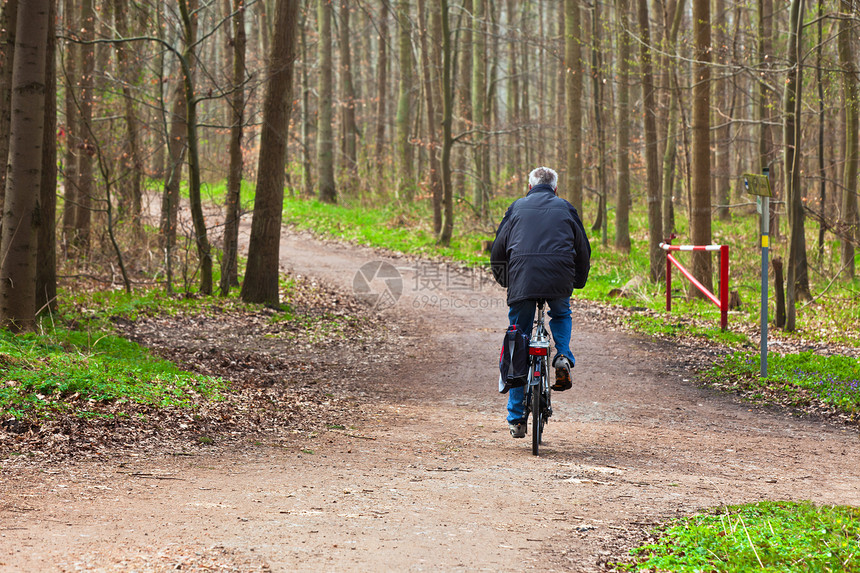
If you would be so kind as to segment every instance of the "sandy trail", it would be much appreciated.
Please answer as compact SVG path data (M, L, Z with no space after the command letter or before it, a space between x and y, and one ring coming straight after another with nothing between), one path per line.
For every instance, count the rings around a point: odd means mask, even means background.
M655 520L718 504L781 499L860 505L857 432L825 423L793 419L783 412L755 410L731 397L695 387L671 347L613 331L593 319L586 304L574 306L574 390L553 395L554 410L540 458L531 456L530 440L511 440L504 421L504 398L495 393L495 363L506 316L503 290L466 273L381 255L370 249L322 242L285 230L281 248L283 268L350 287L363 264L384 259L400 270L402 294L385 316L418 320L424 344L404 347L404 363L397 371L383 370L374 384L363 389L378 401L360 426L276 444L259 444L228 453L74 461L43 472L20 470L4 473L0 514L0 569L7 571L144 570L181 570L366 571L491 571L504 570L593 571ZM380 293L388 284L376 278L370 287Z

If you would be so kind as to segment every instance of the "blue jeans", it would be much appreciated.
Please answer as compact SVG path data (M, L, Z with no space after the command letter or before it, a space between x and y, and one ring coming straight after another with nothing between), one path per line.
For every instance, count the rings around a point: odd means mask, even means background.
M549 309L548 313L550 317L549 326L556 349L556 355L564 355L573 366L576 360L570 350L571 322L570 299L566 297L547 301ZM511 325L516 324L531 337L537 303L533 300L526 300L515 303L509 307L509 320ZM508 423L517 423L525 421L525 407L524 400L526 387L510 388L508 395L508 414L507 419Z

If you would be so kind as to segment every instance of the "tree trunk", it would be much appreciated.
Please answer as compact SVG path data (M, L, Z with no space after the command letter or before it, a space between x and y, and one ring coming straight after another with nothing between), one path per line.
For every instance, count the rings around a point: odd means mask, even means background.
M2 213L5 191L6 168L10 142L9 138L11 101L12 93L11 86L17 15L18 0L10 0L0 7L0 213Z
M594 105L594 111L597 145L597 189L599 200L598 215L592 228L594 230L601 229L602 241L603 246L608 246L607 203L607 191L605 157L606 156L603 120L604 95L602 77L602 59L600 55L601 45L601 23L599 3L594 2L592 13L592 94Z
M792 0L790 11L790 26L788 46L788 75L785 87L784 108L785 119L784 123L785 161L787 209L790 227L789 244L789 256L787 274L787 304L786 331L794 331L796 327L796 303L798 299L809 298L809 293L803 206L800 179L801 172L800 133L801 122L802 80L800 53L804 0Z
M450 38L448 0L439 0L441 8L442 30L442 55L443 61L442 84L442 96L443 114L442 127L443 135L442 140L441 163L444 207L442 228L439 236L438 243L443 246L449 246L453 232L453 198L450 161L452 142L453 97L451 81L451 68L452 52Z
M629 86L631 46L628 33L630 28L629 9L629 0L616 0L616 29L619 54L617 67L618 79L617 110L617 197L615 223L615 248L628 253L631 247L629 225L630 183L630 123L631 113L629 99Z
M120 216L128 214L131 218L136 229L141 230L142 187L143 165L140 150L140 141L138 119L131 87L137 86L141 68L134 59L133 47L126 43L119 43L115 46L117 54L118 69L122 77L123 108L126 125L126 140L123 147L123 158L120 176ZM115 24L118 38L129 38L128 5L126 0L115 0Z
M714 173L715 195L718 206L717 213L721 221L728 221L732 219L727 206L730 202L731 140L731 126L732 116L727 112L729 105L729 81L724 77L718 77L713 82L713 87L715 111ZM728 20L726 16L726 0L715 0L715 12L714 16L717 65L728 66L728 48L729 44L727 30ZM718 76L725 76L722 72L718 71ZM716 70L727 69L718 66Z
M520 155L520 148L523 138L523 134L519 128L519 104L520 92L519 71L517 67L517 47L519 43L516 32L516 23L514 17L517 4L516 0L508 0L506 5L508 30L508 72L507 109L508 140L507 151L505 155L505 171L509 177L519 175L522 171ZM523 46L522 51L526 52L527 48Z
M665 255L658 245L662 240L661 234L662 228L660 176L658 156L656 118L656 97L653 76L649 18L647 0L639 0L638 11L641 42L640 43L640 62L642 78L643 104L643 117L645 141L645 156L646 162L649 241L650 276L652 281L657 282L665 275Z
M246 302L263 303L275 307L279 306L278 278L279 274L279 250L284 188L284 171L292 97L293 64L296 57L296 44L299 0L285 0L278 3L276 14L276 26L269 57L268 82L264 102L257 184L246 274L240 297ZM321 7L328 2L320 2Z
M176 240L177 226L180 198L180 187L187 140L186 115L186 102L183 92L182 86L176 86L173 97L168 143L168 150L169 164L162 199L160 233L165 251L166 275L166 291L172 292L173 269L172 265Z
M786 321L786 313L785 294L783 268L783 260L779 257L775 257L772 261L773 274L774 278L775 305L776 309L775 318L775 326L779 328L785 327Z
M692 95L692 173L690 234L693 245L707 245L711 243L711 209L710 128L710 70L711 52L710 5L709 0L693 0L693 12L695 48L694 64L693 68L694 80ZM693 274L705 288L713 292L711 253L704 251L694 251L691 255L692 262L691 269ZM696 297L703 296L698 290L690 288L690 295Z
M677 135L679 120L680 88L678 84L677 69L673 59L666 57L663 62L669 68L665 75L669 83L668 88L670 92L669 96L667 126L662 168L662 236L667 239L674 233L674 204L673 200L677 159ZM674 55L677 45L677 38L686 4L685 0L678 0L675 4L675 9L667 40L669 53Z
M769 169L776 160L774 156L773 131L770 124L772 123L769 101L768 81L758 81L758 103L760 172ZM758 0L758 7L759 65L759 74L766 80L773 60L772 40L773 30L773 5L772 0ZM770 201L770 234L774 237L779 236L776 201Z
M56 0L49 0L48 31L45 58L45 91L43 140L42 145L42 167L39 191L39 218L36 269L35 306L37 314L57 310L56 229L57 176L57 146L56 142L57 124L57 97L48 97L47 94L57 94L56 59L56 34L53 26L57 11Z
M16 332L35 330L37 230L40 224L37 200L42 181L43 147L46 88L46 56L49 26L49 0L21 0L18 5L12 79L10 138L2 230L0 234L0 327Z
M342 147L343 167L349 181L349 188L355 187L357 172L356 137L357 132L355 104L356 105L351 56L350 44L352 40L350 29L350 11L349 0L341 0L340 13L340 49L341 53L340 74L341 85L342 117L341 125L342 131Z
M230 161L228 174L223 245L224 250L221 268L220 289L222 295L226 297L232 286L238 285L238 235L243 167L242 145L245 100L244 95L246 38L245 29L243 0L233 0L232 33L232 87L233 92L230 98L230 132L229 153Z
M200 163L199 158L197 116L197 102L195 94L193 71L191 64L196 58L195 52L196 38L196 0L191 0L191 7L187 0L178 0L183 27L184 48L180 61L182 69L185 101L186 105L186 124L188 148L189 192L189 204L195 235L195 239L200 267L200 294L211 295L213 287L213 267L210 247L202 208Z
M567 117L567 179L566 186L568 199L583 218L582 205L582 158L581 154L582 142L581 130L582 126L582 74L580 42L580 25L579 0L564 0L565 14L565 57L566 75L565 86Z
M474 182L472 202L476 213L480 213L482 209L484 189L488 183L483 177L485 171L483 163L485 155L484 151L486 123L485 106L487 95L487 76L486 65L487 61L486 4L487 0L472 0L473 6L472 39L472 80L471 87L472 105L471 112L475 134L473 138L474 164L476 176Z
M78 192L78 162L79 142L78 135L79 125L77 96L74 86L77 82L77 72L80 47L77 43L66 40L62 58L64 74L65 146L63 162L63 188L64 195L62 221L62 249L64 256L68 256L70 247L75 233L75 221ZM79 29L75 0L64 0L64 28L67 34Z
M412 66L411 35L412 31L409 19L409 2L405 0L399 0L397 6L398 34L400 69L399 96L395 124L396 129L395 144L399 176L397 186L397 197L411 202L414 192L413 156L412 145L410 141L412 86L413 81Z
M433 212L434 234L438 235L441 231L442 221L442 185L440 168L436 153L438 142L434 101L434 84L431 78L432 58L429 50L427 37L428 33L427 19L425 12L425 0L418 0L418 12L422 71L426 108L428 146L430 170L429 177L430 187L433 204Z
M825 126L826 122L823 75L823 34L824 0L818 0L817 44L816 49L816 83L818 94L818 159L819 181L819 204L822 220L819 226L818 239L818 255L819 263L823 261L824 253L824 239L827 226L824 222L826 215L826 202L827 178L825 152Z
M81 63L78 134L80 139L80 152L78 156L78 181L76 195L73 244L85 252L89 249L91 226L91 202L94 191L93 158L95 151L94 135L92 131L92 115L94 83L95 54L92 42L94 37L95 21L94 0L83 0L81 12L81 39L84 43L80 48Z
M457 84L458 90L457 114L459 118L458 123L458 130L464 132L473 128L472 119L471 90L472 66L472 25L459 25L459 44L456 51L458 80ZM474 184L474 177L467 176L468 162L468 152L464 146L459 146L456 151L456 161L457 165L453 185L458 197L469 197L468 187ZM457 20L463 20L471 16L473 7L472 0L463 0L463 11Z
M319 200L328 203L335 203L337 199L334 175L333 125L333 112L332 101L333 97L332 70L332 36L331 29L332 7L332 0L320 0L318 6L319 48L319 83L317 145L317 161L319 189Z
M839 58L842 69L842 81L845 106L845 163L843 177L842 206L841 213L843 227L849 230L848 236L842 237L840 251L842 264L845 268L847 276L853 279L855 274L855 250L852 241L857 222L858 165L860 165L860 149L858 149L858 129L860 129L860 90L858 90L858 74L852 47L851 38L852 22L842 18L839 22L838 46Z
M376 160L377 178L384 181L385 131L387 116L388 68L388 47L389 38L387 2L381 2L380 6L377 69L377 108L375 150L374 155Z
M313 128L310 103L311 91L309 70L313 66L309 54L307 36L307 30L310 13L310 2L305 2L302 11L302 18L299 24L300 36L300 46L302 62L301 80L302 102L301 130L302 146L302 186L304 195L309 197L313 195L313 187L311 157L311 132Z

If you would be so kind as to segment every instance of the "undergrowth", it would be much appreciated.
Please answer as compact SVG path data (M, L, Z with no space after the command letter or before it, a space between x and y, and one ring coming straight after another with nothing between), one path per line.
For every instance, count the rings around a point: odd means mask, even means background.
M805 352L796 354L768 354L768 378L760 378L760 358L758 353L739 351L725 357L715 366L701 375L704 381L724 389L743 392L753 399L773 401L792 407L806 407L817 401L855 418L860 414L860 365L856 358L841 355L825 356Z
M630 564L621 564L620 568L631 571L670 571L680 573L709 571L730 573L752 571L777 572L811 571L819 572L860 571L860 509L842 506L817 506L809 502L785 502L781 501L719 507L702 513L672 521L655 532L657 540L630 551L637 562Z
M61 412L70 412L81 416L100 415L98 405L112 401L121 406L109 415L123 415L121 404L127 402L162 407L192 407L200 397L218 399L228 386L219 378L191 374L180 370L173 364L155 357L139 345L114 335L73 330L59 327L42 334L15 335L0 329L0 413L17 417L48 417Z

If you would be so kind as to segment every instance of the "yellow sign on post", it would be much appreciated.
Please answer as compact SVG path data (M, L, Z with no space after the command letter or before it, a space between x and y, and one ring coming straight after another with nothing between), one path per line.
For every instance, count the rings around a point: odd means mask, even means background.
M763 197L773 197L768 175L745 173L742 177L743 182L746 192L752 195Z

